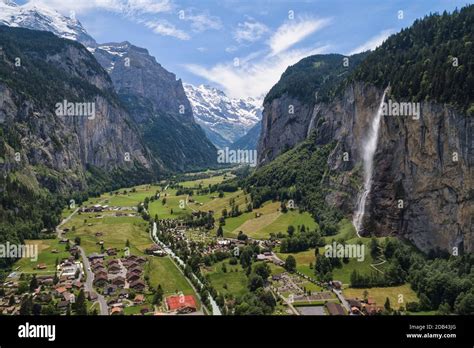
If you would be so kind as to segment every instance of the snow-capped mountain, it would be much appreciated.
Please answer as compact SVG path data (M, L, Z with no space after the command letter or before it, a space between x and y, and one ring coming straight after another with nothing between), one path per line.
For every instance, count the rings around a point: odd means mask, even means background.
M205 85L194 86L190 84L184 84L186 94L191 103L195 119L204 129L209 138L216 146L221 147L227 146L243 136L257 123L260 121L263 109L261 100L252 98L240 99L229 98L224 92L216 88Z
M19 5L10 0L0 0L0 25L6 25L12 27L20 27L35 30L49 31L60 37L73 40L79 41L87 47L95 47L97 42L90 36L79 21L72 15L71 17L65 16L54 10L45 6L40 7L29 3L23 5Z

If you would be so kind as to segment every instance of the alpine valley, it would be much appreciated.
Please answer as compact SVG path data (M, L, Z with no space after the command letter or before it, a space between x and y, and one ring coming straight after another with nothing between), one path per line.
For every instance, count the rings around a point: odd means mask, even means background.
M153 47L144 48L120 38L115 42L97 43L74 15L66 16L37 1L0 1L0 245L34 245L39 252L34 262L25 257L0 258L0 314L85 315L169 315L411 315L474 315L474 204L473 189L474 139L474 4L441 13L431 12L388 36L377 45L351 54L305 52L296 44L331 23L309 17L279 23L274 31L249 16L230 33L234 45L221 50L227 62L204 67L199 56L185 56L201 74L192 84L181 81L178 64L174 65L177 75L163 67ZM208 14L185 16L177 23L140 21L139 1L100 2L101 6L127 4L125 16L113 19L175 39L160 52L178 45L190 45L209 34L220 50L223 23ZM211 85L219 71L223 80L239 87L266 82L264 96L238 98L224 82ZM243 65L234 72L229 56L239 49L246 49L259 40L264 48L242 58ZM149 7L159 19L162 7ZM204 54L208 48L199 46L195 51ZM256 159L256 168L244 160ZM277 70L279 74L257 75Z

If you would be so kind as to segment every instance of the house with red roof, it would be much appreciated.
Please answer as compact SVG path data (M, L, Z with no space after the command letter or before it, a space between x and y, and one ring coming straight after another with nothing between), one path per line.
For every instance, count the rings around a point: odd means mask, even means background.
M197 310L197 305L194 296L190 295L174 295L166 298L166 303L168 311L177 313L178 314L184 314L198 311Z

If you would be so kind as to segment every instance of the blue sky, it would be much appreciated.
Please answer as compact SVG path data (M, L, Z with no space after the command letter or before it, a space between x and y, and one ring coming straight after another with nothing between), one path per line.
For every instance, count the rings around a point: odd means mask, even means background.
M135 45L147 48L165 68L173 72L185 82L196 84L204 83L220 88L233 97L261 97L278 79L288 65L292 65L305 56L317 53L336 53L347 54L374 48L388 36L409 25L416 19L432 12L450 11L468 4L469 0L391 1L361 0L356 1L338 0L193 0L29 0L46 4L65 14L73 10L86 29L99 43L129 41Z

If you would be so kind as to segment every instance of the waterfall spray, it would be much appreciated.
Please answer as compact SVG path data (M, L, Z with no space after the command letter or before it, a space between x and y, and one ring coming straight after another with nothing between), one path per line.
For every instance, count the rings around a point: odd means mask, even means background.
M387 87L383 94L377 111L374 118L371 123L367 137L362 146L363 151L362 155L363 163L363 170L364 182L363 191L359 194L357 207L353 217L353 224L359 237L360 237L360 231L362 226L365 210L366 201L372 185L373 167L374 156L377 148L378 136L383 109L383 105L387 91L388 91L389 87Z

